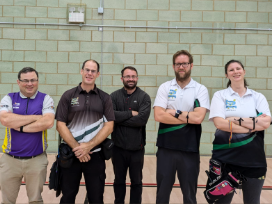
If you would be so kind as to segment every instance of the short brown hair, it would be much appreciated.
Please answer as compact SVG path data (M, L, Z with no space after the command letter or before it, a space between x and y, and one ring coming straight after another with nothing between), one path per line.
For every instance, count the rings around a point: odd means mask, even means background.
M123 74L126 69L129 69L136 72L136 73L138 77L138 73L135 67L129 66L126 67L121 70L121 74L123 78Z
M193 56L186 50L179 50L181 51L177 51L173 56L173 66L175 64L175 60L178 56L183 55L185 55L189 57L189 62L190 64L193 63Z
M19 81L21 78L21 74L25 74L31 72L35 72L37 76L38 79L38 73L34 68L30 67L24 67L23 69L19 71L18 76Z

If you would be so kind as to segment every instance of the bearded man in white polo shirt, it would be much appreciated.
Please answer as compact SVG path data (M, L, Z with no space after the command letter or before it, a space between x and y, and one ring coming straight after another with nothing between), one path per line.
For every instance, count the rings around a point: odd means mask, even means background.
M155 120L160 122L157 141L158 150L157 153L157 194L156 203L169 203L170 195L175 179L176 171L178 177L183 195L183 203L196 203L197 182L199 173L199 165L200 161L199 150L200 139L202 130L201 125L207 111L209 111L209 96L207 88L205 86L198 83L191 78L191 71L193 67L193 56L186 50L177 51L173 56L173 67L176 77L175 79L166 82L161 85L158 90L154 105L154 110Z

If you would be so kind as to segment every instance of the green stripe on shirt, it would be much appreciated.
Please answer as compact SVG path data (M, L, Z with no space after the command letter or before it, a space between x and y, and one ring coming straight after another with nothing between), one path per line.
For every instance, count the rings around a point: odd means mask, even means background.
M188 124L183 124L181 125L172 127L163 129L160 129L158 132L158 134L161 134L173 131L180 129L187 125Z
M77 142L78 141L82 140L85 136L90 134L99 128L102 123L103 125L103 122L101 122L96 126L94 127L89 130L85 131L83 134L78 136L74 138Z
M229 144L213 144L213 150L217 150L228 149L242 146L247 144L251 142L257 135L256 132L253 136L243 141L238 142Z

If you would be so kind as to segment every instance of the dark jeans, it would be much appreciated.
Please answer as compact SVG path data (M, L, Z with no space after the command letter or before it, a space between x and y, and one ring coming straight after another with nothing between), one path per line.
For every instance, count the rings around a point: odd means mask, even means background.
M180 187L183 194L183 204L197 204L196 198L197 188L197 184L199 172L200 158L199 153L187 152L176 150L167 149L159 147L157 153L157 175L156 173L157 181L157 191L156 204L165 204L169 203L170 197L173 185L175 181L176 171L180 183Z
M260 180L256 178L247 178L247 181L242 183L243 200L244 204L260 204L260 199L262 188L264 183L264 179ZM227 195L216 202L214 203L219 204L230 204L234 195L234 192ZM239 191L238 189L237 191Z
M105 160L102 160L98 152L94 152L96 153L91 154L91 160L88 162L80 162L76 157L73 163L70 168L62 168L61 189L63 195L59 203L75 203L75 199L77 194L79 190L80 181L83 173L86 185L87 194L89 203L103 204L103 198L105 182L106 175L105 172Z
M144 160L144 148L140 150L133 151L127 150L114 146L113 151L112 160L114 171L115 176L114 183L114 187L115 199L114 203L118 204L123 203L124 203L126 191L126 180L127 170L129 167L129 175L131 180L130 199L130 203L136 204L137 203L141 203L142 197L142 172Z

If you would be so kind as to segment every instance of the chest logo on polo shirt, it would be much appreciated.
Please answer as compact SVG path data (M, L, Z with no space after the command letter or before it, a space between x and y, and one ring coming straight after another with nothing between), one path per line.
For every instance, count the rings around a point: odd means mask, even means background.
M13 109L19 109L20 103L16 103L16 101L13 105Z
M236 110L237 109L236 100L235 98L233 101L225 100L226 108L226 109L231 110Z
M174 90L172 89L171 88L168 94L168 100L172 100L176 99L177 89Z
M78 103L79 98L78 97L76 98L72 98L71 100L71 104L72 106L79 105L79 101Z

